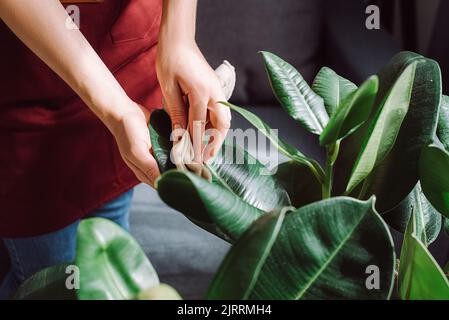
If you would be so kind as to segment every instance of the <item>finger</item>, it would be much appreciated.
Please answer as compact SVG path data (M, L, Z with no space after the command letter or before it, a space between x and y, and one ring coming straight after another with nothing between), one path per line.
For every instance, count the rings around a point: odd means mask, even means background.
M138 180L151 186L153 186L154 183L151 182L140 170L140 169L135 166L125 158L124 157L124 161L126 164L132 171L137 178Z
M209 112L211 127L215 129L213 137L209 142L210 148L208 148L209 152L205 155L206 161L215 156L221 147L231 126L231 116L230 109L222 104L215 101L224 101L222 100L212 100L208 108Z
M124 157L132 166L137 172L141 178L140 180L153 186L156 179L160 176L160 172L158 168L157 162L150 152L151 146L146 143L140 143L132 146L131 151Z
M190 135L193 143L194 157L194 162L202 163L203 161L204 138L204 134L206 122L207 110L207 100L194 94L188 95L189 103L189 125Z
M164 92L164 96L167 110L171 118L172 124L173 129L181 128L186 130L187 126L187 108L183 96L182 92L178 85L174 85L171 89L166 92Z

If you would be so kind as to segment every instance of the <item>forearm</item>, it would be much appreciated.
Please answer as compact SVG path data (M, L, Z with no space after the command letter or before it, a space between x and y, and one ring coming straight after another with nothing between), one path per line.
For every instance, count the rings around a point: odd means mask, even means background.
M163 5L163 11L160 32L160 38L161 42L167 41L179 43L183 43L187 42L191 43L195 41L195 26L196 20L197 0L164 0Z
M15 0L0 0L0 17L21 40L41 59L65 81L97 115L107 126L113 118L119 118L128 106L128 97L114 77L79 30L67 28L66 23L68 15L58 0L41 0L37 1Z

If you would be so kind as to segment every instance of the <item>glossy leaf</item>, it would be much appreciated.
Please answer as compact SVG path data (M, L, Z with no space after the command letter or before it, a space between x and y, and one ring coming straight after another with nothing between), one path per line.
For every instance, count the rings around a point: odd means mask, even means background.
M168 285L164 284L161 284L154 287L145 290L139 293L137 297L138 300L182 300L181 296L179 294L175 289Z
M351 94L357 90L357 86L355 84L339 75L331 69L327 67L323 67L318 73L313 83L312 87L313 91L323 98L326 110L329 116L333 115L342 101L346 100Z
M387 96L383 105L378 111L374 118L368 131L360 152L353 169L346 191L350 192L371 173L375 166L385 159L395 142L402 123L408 111L412 95L413 86L417 64L415 62L405 68Z
M256 285L250 298L266 299L384 299L389 297L392 289L395 258L392 239L387 226L375 211L373 199L364 202L350 198L333 198L308 205L286 215L283 225L276 241L261 271ZM369 265L379 266L379 290L367 290L366 282L369 276L366 272Z
M449 152L446 151L436 146L432 145L423 148L420 163L420 179L424 193L434 207L447 218L449 218Z
M214 224L227 235L230 239L235 240L239 238L249 226L265 212L251 205L243 200L230 190L226 189L219 185L207 181L189 172L173 171L164 173L158 184L158 192L162 200L170 206L184 214L194 222L198 221L209 224Z
M325 108L323 99L314 92L312 90L298 71L292 66L280 58L273 54L268 52L262 52L265 65L270 81L273 90L280 103L289 115L305 127L310 132L318 135L321 134L329 119L328 115Z
M444 146L446 150L449 150L449 97L444 95L443 94L441 101L440 109L439 118L438 122L437 135L439 139Z
M127 300L135 298L137 294L143 290L159 285L159 279L153 267L136 241L130 234L111 221L100 218L92 218L81 221L78 228L76 264L80 270L80 288L77 292L78 298L82 300Z
M263 216L256 220L233 246L230 250L221 264L209 288L207 295L207 299L223 300L237 300L247 299L251 293L257 281L260 271L268 256L281 228L285 215L286 210L284 209L276 213L271 213Z
M320 144L324 146L333 144L351 134L370 117L371 111L378 89L378 76L372 76L360 86L360 88L352 93L344 99L331 117L328 123L320 137Z
M449 282L441 269L435 260L422 242L418 238L416 234L417 228L416 223L416 219L412 217L406 231L401 251L399 274L398 280L400 297L404 300L445 300L449 299Z
M76 300L76 295L75 290L71 290L67 289L66 282L69 275L65 272L70 265L69 263L49 267L38 272L26 280L17 290L11 299L20 300Z
M435 61L422 58L416 61L417 65L416 73L412 97L409 110L406 117L403 122L397 139L393 148L388 155L375 169L370 176L370 184L367 189L367 195L375 194L378 199L378 209L381 213L394 207L402 201L412 190L418 181L419 177L419 161L422 148L433 142L437 125L438 115L438 109L440 104L441 90L441 74L439 66Z
M358 130L341 142L339 155L335 165L334 192L340 194L345 192L355 161L358 157L374 118L382 108L392 88L405 69L413 63L418 63L413 89L412 98L408 112L402 124L393 148L385 159L378 164L370 174L368 181L364 183L366 198L375 193L377 200L377 209L383 213L397 206L404 198L408 196L418 182L418 163L422 147L433 141L436 128L438 110L441 88L441 75L437 63L412 52L401 52L393 57L390 61L379 73L379 89L370 119L363 124ZM361 184L351 194L355 196L359 196ZM396 181L401 181L400 185Z
M398 206L382 215L382 217L391 227L404 234L413 210L415 210L415 225L417 226L417 230L416 234L417 236L425 246L428 246L436 240L441 230L442 222L442 218L440 214L430 203L425 196L419 183L414 189Z
M294 207L298 208L311 203L318 201L322 199L322 185L306 166L293 161L289 161L279 165L276 171L275 175L277 179L282 185L288 193L291 203Z

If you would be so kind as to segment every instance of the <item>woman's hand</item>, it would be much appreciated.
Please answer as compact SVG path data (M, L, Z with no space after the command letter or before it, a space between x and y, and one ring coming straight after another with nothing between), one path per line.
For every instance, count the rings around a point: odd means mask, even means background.
M219 80L203 56L196 44L195 39L196 0L175 1L171 0L164 0L164 7L159 40L157 62L157 74L165 100L165 104L172 121L173 129L189 129L193 144L195 157L194 162L200 163L208 160L215 155L220 148L230 126L231 116L230 109L217 102L226 100ZM209 140L209 146L204 150L204 131L207 122L213 140Z
M157 164L151 152L151 142L148 129L148 123L150 116L150 111L130 100L128 108L123 108L122 113L109 120L107 125L114 136L118 146L121 155L124 161L140 181L148 184L154 186L155 181L160 174Z

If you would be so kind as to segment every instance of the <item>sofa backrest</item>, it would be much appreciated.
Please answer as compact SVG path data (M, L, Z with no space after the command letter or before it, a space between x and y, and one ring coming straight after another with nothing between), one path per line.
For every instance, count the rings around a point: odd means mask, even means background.
M320 64L320 53L323 19L322 0L204 0L199 1L197 31L197 41L205 56L213 67L218 66L224 59L228 60L236 67L237 75L237 84L235 93L232 99L234 103L257 105L274 103L275 99L270 89L268 80L259 51L270 51L280 56L295 66L308 81L312 80Z

